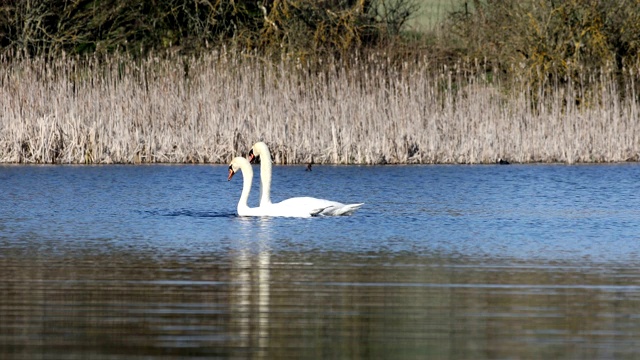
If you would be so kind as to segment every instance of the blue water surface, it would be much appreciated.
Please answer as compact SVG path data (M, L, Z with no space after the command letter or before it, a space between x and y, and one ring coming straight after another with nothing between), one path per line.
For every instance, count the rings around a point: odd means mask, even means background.
M303 219L249 219L237 217L235 209L242 185L241 178L227 183L225 166L0 166L0 237L8 247L37 238L39 247L69 242L80 249L97 241L116 246L182 247L185 251L218 250L238 245L233 241L249 228L250 235L259 232L270 238L269 247L285 250L294 245L299 249L356 253L381 251L423 253L437 252L474 258L528 260L536 259L605 262L637 261L640 253L640 168L637 164L613 165L407 166L317 166L310 173L297 166L278 166L273 179L272 199L278 201L295 196L311 196L344 202L365 202L364 206L351 217ZM259 183L256 175L249 205L258 206Z
M272 193L273 202L296 196L309 196L365 205L351 216L301 219L237 217L236 206L243 185L239 176L227 182L227 165L55 166L0 165L0 291L0 354L5 358L32 358L54 351L55 358L129 358L134 355L146 358L236 357L351 358L373 357L420 358L428 354L437 358L640 357L638 314L640 295L640 175L640 164L594 165L499 165L315 166L310 173L301 166L275 166ZM249 205L258 206L258 166Z

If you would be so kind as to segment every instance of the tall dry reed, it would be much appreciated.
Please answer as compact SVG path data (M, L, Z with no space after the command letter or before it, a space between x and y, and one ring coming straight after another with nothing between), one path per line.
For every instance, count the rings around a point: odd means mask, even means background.
M516 162L601 162L638 160L640 152L639 96L634 89L639 68L627 69L626 81L618 82L606 72L584 76L590 83L589 91L579 92L580 86L557 85L539 89L531 88L525 82L506 91L481 76L469 75L457 68L438 68L426 60L393 67L380 58L358 59L349 68L328 63L323 71L313 71L290 60L275 64L247 56L220 53L199 58L150 58L132 63L123 57L86 60L63 58L53 61L38 59L0 60L0 162L19 163L137 163L141 162L196 163L227 163L232 157L246 152L254 141L263 140L270 144L276 163L298 163L303 162L355 164L402 163L490 163L501 157Z

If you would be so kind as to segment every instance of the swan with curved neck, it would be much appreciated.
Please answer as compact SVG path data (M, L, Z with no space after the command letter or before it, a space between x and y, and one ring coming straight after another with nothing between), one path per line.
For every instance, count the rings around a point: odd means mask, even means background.
M247 203L252 184L253 172L251 165L248 160L243 157L235 157L229 165L228 180L229 182L238 170L242 170L243 182L243 186L240 198L237 207L237 213L241 216L261 216L259 208L250 208Z
M237 212L239 216L271 216L294 217L309 217L319 215L325 208L327 204L307 203L298 201L297 198L289 199L289 202L283 206L277 206L277 204L262 206L255 208L249 207L247 203L252 185L253 171L250 162L243 157L235 157L229 165L228 180L229 182L238 170L242 171L243 181L243 186L240 198L237 207Z
M298 197L285 200L274 205L271 201L270 195L272 172L272 161L270 151L267 145L263 142L257 142L252 147L249 153L249 161L253 162L256 158L260 157L260 176L261 180L260 189L260 207L267 207L284 209L290 206L307 207L317 209L323 208L318 215L332 216L343 215L350 215L365 203L349 204L345 204L328 200L309 197Z

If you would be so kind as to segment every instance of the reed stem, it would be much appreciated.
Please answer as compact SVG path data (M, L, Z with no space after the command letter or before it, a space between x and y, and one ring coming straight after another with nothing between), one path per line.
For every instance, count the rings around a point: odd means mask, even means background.
M380 58L362 59L348 68L331 62L321 71L314 70L300 62L284 60L277 64L255 60L239 54L218 53L197 58L151 57L134 62L123 56L97 59L63 58L51 61L40 59L0 60L0 163L227 163L232 157L245 154L254 142L262 140L270 145L276 163L326 163L349 164L412 163L492 163L501 157L513 162L605 162L638 161L640 152L639 102L636 76L640 68L628 69L622 85L608 72L588 78L590 90L579 91L579 86L558 85L535 89L525 81L509 88L488 80L480 73L436 66L426 60L396 67Z

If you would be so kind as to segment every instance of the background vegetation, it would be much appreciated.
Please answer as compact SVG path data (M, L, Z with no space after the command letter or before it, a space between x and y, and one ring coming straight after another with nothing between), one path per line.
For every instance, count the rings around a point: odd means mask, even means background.
M489 60L495 68L512 76L523 74L525 79L535 82L545 82L559 80L584 79L589 73L612 70L620 73L624 68L637 64L639 60L640 38L640 0L617 0L613 1L591 0L536 0L518 1L474 0L475 11L470 11L468 7L452 13L450 27L461 43L466 56Z
M282 53L311 53L315 55L345 51L377 43L389 35L397 35L411 15L418 10L417 0L233 0L56 0L48 1L28 0L4 3L0 9L0 35L2 47L12 49L34 55L69 53L99 53L119 51L135 54L168 49L184 52L204 52L223 45Z
M279 162L386 163L423 162L492 162L500 156L515 161L614 161L637 160L640 153L639 93L640 0L528 0L524 1L462 0L433 19L436 0L269 0L258 1L180 0L31 0L0 3L0 162L85 163L120 162L225 162L260 139L271 143Z
M245 0L228 1L218 0L28 0L2 3L0 7L0 44L4 52L59 56L63 52L77 54L108 53L118 51L133 54L145 54L168 49L183 53L200 53L224 46L240 49L257 49L264 53L319 57L382 46L388 51L405 49L407 45L432 53L437 50L453 53L458 57L485 59L502 72L517 68L532 74L576 75L586 68L598 68L611 65L619 69L637 61L640 44L640 3L636 0L527 0L523 1L461 0L446 4L438 0ZM432 24L421 28L421 36L408 37L409 31L407 24ZM445 21L436 26L433 18Z

